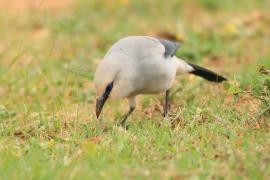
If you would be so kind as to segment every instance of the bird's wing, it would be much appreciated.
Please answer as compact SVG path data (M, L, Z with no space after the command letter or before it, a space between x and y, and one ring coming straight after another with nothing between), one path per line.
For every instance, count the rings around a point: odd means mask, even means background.
M131 59L142 60L148 57L155 56L161 56L165 54L165 47L158 39L146 36L130 36L121 39L112 46L104 57L109 56L115 54L121 54L125 55Z
M168 40L164 39L158 39L159 42L165 47L165 51L164 54L165 58L174 56L176 53L178 48L179 48L181 44L178 42Z

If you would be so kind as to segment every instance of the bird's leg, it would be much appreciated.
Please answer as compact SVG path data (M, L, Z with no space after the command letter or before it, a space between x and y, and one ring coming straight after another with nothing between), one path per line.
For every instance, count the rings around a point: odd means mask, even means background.
M129 100L129 110L123 117L121 121L121 125L125 127L126 122L128 118L132 113L135 109L136 104L135 99L135 97L131 98Z
M164 107L164 111L163 116L166 117L167 117L167 116L169 109L169 105L170 107L169 102L169 97L170 89L168 89L167 91L166 89L165 98Z
M124 128L126 124L126 122L127 120L130 115L135 109L135 107L130 107L129 112L128 110L128 114L127 112L123 117L121 121L121 124Z

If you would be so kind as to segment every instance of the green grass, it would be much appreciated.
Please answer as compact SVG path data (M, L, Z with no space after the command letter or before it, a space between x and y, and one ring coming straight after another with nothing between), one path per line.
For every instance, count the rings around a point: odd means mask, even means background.
M75 3L68 8L53 10L44 10L32 9L23 11L19 15L7 9L0 14L0 179L87 179L91 178L112 179L179 179L183 178L200 179L266 179L270 177L270 115L269 111L270 99L270 79L268 75L264 75L259 72L261 65L270 70L270 16L269 12L270 4L267 0L256 1L184 0L146 2L141 0L137 1L89 1L83 0ZM95 119L95 90L92 82L96 66L110 46L121 37L134 34L144 34L156 36L165 32L173 34L184 42L177 55L182 58L207 67L226 76L230 81L224 84L213 84L196 77L187 75L177 78L173 90L170 118L162 119L162 109L163 95L153 96L140 96L138 103L138 108L128 121L129 129L125 130L116 125L121 115L127 111L127 101L106 103L100 122Z

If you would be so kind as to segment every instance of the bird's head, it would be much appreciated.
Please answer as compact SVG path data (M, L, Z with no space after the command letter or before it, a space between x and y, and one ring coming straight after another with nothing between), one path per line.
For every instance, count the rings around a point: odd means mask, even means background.
M112 61L104 59L99 65L95 73L94 82L96 90L97 97L96 102L96 114L97 118L98 118L102 110L104 105L110 96L113 89L113 87L115 83L116 77L118 73L120 68Z

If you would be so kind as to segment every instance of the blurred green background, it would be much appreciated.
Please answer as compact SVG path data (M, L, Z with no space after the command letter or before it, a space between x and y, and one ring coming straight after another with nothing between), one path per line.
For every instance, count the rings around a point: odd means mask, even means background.
M269 107L270 103L269 93L270 89L270 0L169 0L165 1L121 0L102 1L80 0L16 0L10 1L0 0L0 179L55 179L64 178L77 179L95 177L107 179L136 178L162 179L205 178L267 179L270 175ZM96 67L110 46L119 39L129 35L145 35L168 38L184 42L177 54L181 58L204 66L226 76L230 81L224 84L216 85L190 75L182 76L177 79L173 90L171 114L169 120L164 120L161 116L163 96L142 96L139 101L138 109L129 120L130 129L126 131L114 125L128 108L126 102L112 102L105 106L102 121L97 121L94 114L95 91L92 81Z

